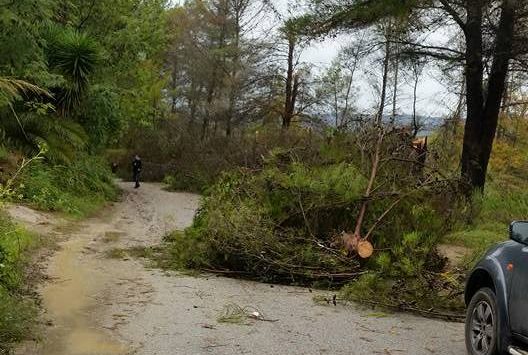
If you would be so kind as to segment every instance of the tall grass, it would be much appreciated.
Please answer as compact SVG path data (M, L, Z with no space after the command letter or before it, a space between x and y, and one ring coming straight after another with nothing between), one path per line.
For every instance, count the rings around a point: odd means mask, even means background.
M35 318L37 313L37 309L33 300L25 294L24 287L25 278L23 270L28 257L28 251L37 245L33 236L21 228L14 225L0 209L0 354L7 354L13 344L30 336L32 332Z
M113 177L106 163L103 159L86 155L79 155L72 163L61 165L50 165L43 162L38 162L32 165L23 173L17 191L19 201L26 202L35 207L43 210L63 212L70 215L82 217L92 213L107 201L117 198L117 190L113 182Z

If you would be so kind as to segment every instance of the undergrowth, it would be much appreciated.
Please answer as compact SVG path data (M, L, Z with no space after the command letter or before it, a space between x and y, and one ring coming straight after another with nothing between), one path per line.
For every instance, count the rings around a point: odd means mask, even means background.
M32 333L34 325L34 320L37 314L37 308L33 299L27 293L24 286L25 282L24 269L27 259L28 251L36 246L35 238L31 234L16 226L12 223L4 213L0 209L0 354L8 354L12 344L28 338Z
M52 165L42 161L34 162L22 173L16 188L16 199L42 210L63 212L69 215L80 217L88 215L96 210L107 201L115 199L118 193L113 181L112 175L105 161L97 157L80 154L73 162L66 164Z

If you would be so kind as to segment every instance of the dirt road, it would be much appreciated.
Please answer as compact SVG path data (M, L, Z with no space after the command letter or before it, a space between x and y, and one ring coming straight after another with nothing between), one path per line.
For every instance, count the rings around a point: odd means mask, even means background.
M163 355L186 354L442 354L464 355L463 325L400 314L387 315L357 307L316 305L313 300L314 293L302 288L274 286L212 276L195 277L146 268L144 261L133 258L109 258L118 249L158 244L167 231L183 228L190 224L199 200L196 195L164 192L159 184L145 184L136 191L127 184L121 184L126 193L122 201L107 209L98 216L79 223L59 223L48 216L22 209L14 210L15 217L34 228L61 239L60 248L47 262L46 272L50 279L40 288L47 326L39 343L27 344L19 350L19 354L64 355L156 354ZM218 318L228 304L255 307L270 321L252 320L234 324L218 322Z

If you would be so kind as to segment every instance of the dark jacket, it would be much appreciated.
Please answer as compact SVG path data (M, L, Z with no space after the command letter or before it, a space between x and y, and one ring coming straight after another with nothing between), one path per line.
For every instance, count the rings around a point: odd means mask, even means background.
M141 173L142 163L140 159L134 159L132 163L133 171L134 174L138 174L140 171Z

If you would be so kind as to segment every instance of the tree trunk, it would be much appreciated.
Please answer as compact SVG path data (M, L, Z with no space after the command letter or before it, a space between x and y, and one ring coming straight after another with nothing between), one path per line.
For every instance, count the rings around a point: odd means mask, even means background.
M465 100L466 94L466 82L463 80L461 84L460 91L458 94L458 99L456 108L454 112L451 124L451 131L453 135L455 135L459 125L462 120L462 111L464 107Z
M417 91L420 77L418 73L415 73L414 83L413 88L413 115L412 119L413 129L413 139L417 136L419 129L418 121L417 116Z
M390 58L390 41L387 35L385 46L385 50L383 64L383 72L380 103L376 118L376 122L380 125L382 122L386 100L387 90L388 77Z
M175 59L173 59L173 66L171 76L171 113L176 113L176 102L177 104L176 90L178 86L177 79L178 81L178 76L177 69L178 71L177 64L177 63Z
M211 108L214 96L216 85L216 68L215 68L211 82L208 88L206 102L205 114L204 114L202 122L201 135L201 140L205 139L207 135L207 130L209 125L211 114Z
M286 78L285 95L284 112L283 110L282 124L283 128L288 129L290 125L293 116L294 108L293 96L294 82L294 61L295 39L293 36L289 36L288 41L288 58Z
M241 25L240 23L241 19L241 8L237 6L235 13L234 25L233 42L232 46L234 53L232 61L232 66L230 74L230 82L229 101L227 113L226 118L226 135L227 137L231 136L232 130L233 118L236 101L238 94L238 81L237 76L239 72L240 62L240 53L241 49L240 47Z
M482 22L484 8L482 2L474 1L467 5L467 21L465 33L466 41L466 66L467 116L464 132L462 156L461 157L461 173L463 181L473 188L484 186L485 181L484 177L485 173L479 165L481 126L480 121L483 115L483 109L484 99L483 86L484 70L483 63Z
M486 180L486 174L496 132L501 102L505 87L512 51L515 22L515 12L520 0L504 0L501 9L501 18L495 41L495 47L493 53L493 62L487 84L487 96L484 100L484 85L482 47L482 20L484 8L482 2L472 2L467 6L468 20L466 27L466 65L467 105L468 113L465 127L463 149L461 161L461 169L462 177L471 188L468 192L475 190L483 191Z
M400 61L398 48L396 48L396 50L394 58L394 71L393 96L391 122L392 125L396 124L395 123L397 107L398 90L399 78L399 68L400 64L399 61Z
M482 185L477 185L478 189L483 189L489 161L497 128L501 104L506 84L510 61L512 54L513 40L515 24L515 10L519 0L504 0L502 7L501 18L497 35L496 40L494 57L490 75L488 81L487 97L484 112L482 127L481 150L479 158L479 165L484 173Z

